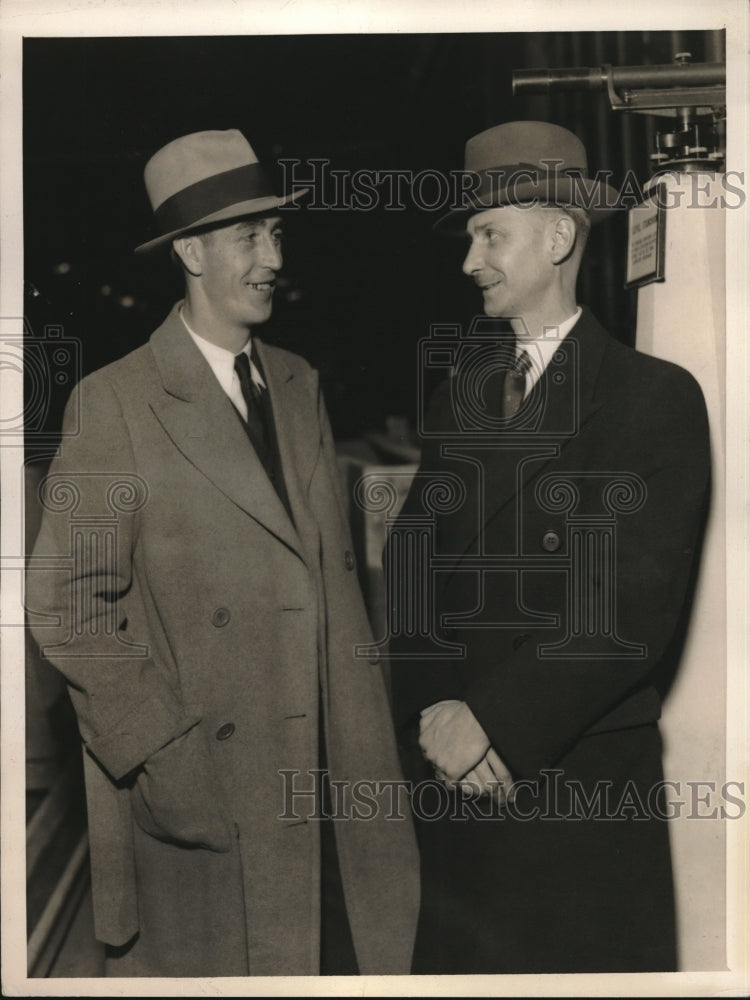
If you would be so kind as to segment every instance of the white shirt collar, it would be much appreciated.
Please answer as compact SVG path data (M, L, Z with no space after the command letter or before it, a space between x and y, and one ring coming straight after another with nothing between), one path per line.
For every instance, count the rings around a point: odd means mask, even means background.
M186 329L213 371L225 392L231 397L233 381L236 377L234 370L234 364L235 354L228 350L205 339L195 332L188 324L181 305L179 314ZM251 376L255 384L261 388L265 389L266 385L260 373L251 358L252 339L248 335L248 340L242 349L250 361Z
M517 357L525 349L531 359L531 366L526 374L525 395L529 393L546 369L560 345L576 324L582 313L582 309L579 305L574 314L558 325L546 327L543 334L539 337L532 340L517 342L516 349Z

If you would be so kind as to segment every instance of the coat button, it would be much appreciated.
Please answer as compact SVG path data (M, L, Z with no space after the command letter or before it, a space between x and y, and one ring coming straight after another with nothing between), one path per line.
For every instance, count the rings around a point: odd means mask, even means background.
M512 644L514 650L518 650L532 637L528 634L519 634L514 637Z
M353 554L350 550L346 550L344 558L346 569L350 571L354 569L355 563Z
M222 741L230 738L235 733L235 725L232 723L225 723L216 731L216 739Z
M559 549L561 544L559 535L554 531L550 530L545 533L542 538L542 545L545 550L549 552L554 552Z
M221 628L227 625L231 617L230 611L224 607L220 607L215 610L212 616L212 622L215 627Z
M375 654L369 657L368 661L370 665L376 666L379 664L380 660L379 654L375 653Z

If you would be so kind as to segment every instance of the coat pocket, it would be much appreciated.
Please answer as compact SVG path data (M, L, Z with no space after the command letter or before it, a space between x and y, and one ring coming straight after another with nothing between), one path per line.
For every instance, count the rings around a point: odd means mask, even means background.
M199 723L162 748L144 763L131 790L132 805L134 820L143 831L158 840L186 847L201 848L218 852L229 852L232 846L231 825L220 796L220 788L205 740L202 727Z

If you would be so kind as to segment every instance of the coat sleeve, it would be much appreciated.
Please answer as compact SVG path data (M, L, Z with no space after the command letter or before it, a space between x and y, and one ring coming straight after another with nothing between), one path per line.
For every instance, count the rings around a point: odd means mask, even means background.
M639 510L618 517L614 576L615 604L619 637L642 647L642 653L633 659L612 657L548 659L538 654L539 646L550 640L542 631L535 631L518 651L499 662L490 655L481 657L483 668L474 674L463 696L498 752L516 777L532 777L555 764L578 739L648 680L678 632L689 602L698 560L708 498L710 471L709 437L705 406L700 388L689 373L679 370L679 376L659 385L661 400L649 405L651 419L646 426L627 428L628 440L642 451L630 451L631 469L640 469L645 485L645 499ZM593 573L581 585L584 615L587 600L597 600L601 583Z
M129 434L115 391L107 379L99 373L82 381L72 394L64 418L62 444L40 489L44 512L39 535L27 569L26 600L32 631L44 656L65 676L77 715L81 736L88 750L115 781L121 779L166 744L199 721L181 702L176 684L169 681L167 667L153 660L146 636L137 636L135 644L124 639L128 596L134 587L132 555L137 541L139 511L148 501L148 484L138 476ZM78 412L81 418L79 433L73 433ZM105 521L111 530L101 532Z

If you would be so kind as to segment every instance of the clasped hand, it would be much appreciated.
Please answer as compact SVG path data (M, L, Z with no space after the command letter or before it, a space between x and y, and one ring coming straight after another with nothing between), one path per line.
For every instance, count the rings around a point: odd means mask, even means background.
M466 794L473 796L489 795L505 800L513 780L509 771L497 753L491 746L488 737L466 703L453 699L434 704L421 712L419 743L424 756L433 767L436 775L447 787L460 789Z

